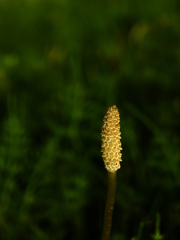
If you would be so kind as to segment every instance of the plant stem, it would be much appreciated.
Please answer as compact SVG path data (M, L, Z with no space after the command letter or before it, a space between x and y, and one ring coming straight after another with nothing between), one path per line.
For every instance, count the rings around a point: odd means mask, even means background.
M108 170L108 190L106 204L105 212L104 217L104 222L103 229L102 240L109 240L111 230L112 216L114 204L115 199L116 183L116 171L114 172L109 172Z

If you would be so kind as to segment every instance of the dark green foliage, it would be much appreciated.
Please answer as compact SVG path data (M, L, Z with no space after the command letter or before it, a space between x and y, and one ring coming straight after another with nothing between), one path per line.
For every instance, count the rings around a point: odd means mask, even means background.
M0 240L85 240L100 239L101 234L107 187L107 176L101 156L101 130L103 118L109 106L116 104L120 112L122 139L122 167L117 174L117 192L113 217L111 240L148 239L157 239L158 234L167 239L180 240L179 224L180 212L180 149L180 23L180 5L178 0L150 1L114 0L110 1L56 0L5 0L0 0L0 178Z

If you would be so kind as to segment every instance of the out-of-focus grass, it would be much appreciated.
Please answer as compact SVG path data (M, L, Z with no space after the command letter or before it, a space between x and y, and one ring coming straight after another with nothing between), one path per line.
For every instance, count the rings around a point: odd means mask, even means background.
M100 239L105 202L107 182L107 175L102 162L100 149L101 141L100 135L103 116L110 105L116 104L120 111L123 153L122 169L118 170L117 185L117 194L113 218L112 239L116 240L139 239L150 239L155 232L157 211L161 216L161 234L167 239L179 240L180 188L179 164L180 96L179 72L180 66L180 27L179 2L167 0L163 1L149 1L136 3L132 1L82 1L44 0L14 1L0 1L0 169L0 239L4 240L77 239Z

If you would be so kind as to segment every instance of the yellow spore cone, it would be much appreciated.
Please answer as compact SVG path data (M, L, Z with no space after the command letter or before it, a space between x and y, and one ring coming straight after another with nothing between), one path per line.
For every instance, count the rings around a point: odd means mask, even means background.
M103 122L102 133L101 131L102 137L102 144L101 148L103 161L104 161L105 167L109 172L113 172L117 171L120 167L120 161L122 161L121 158L122 155L120 151L122 150L121 145L121 140L120 142L121 137L120 128L120 123L119 125L120 119L119 112L116 106L115 105L113 106L108 108L106 115L104 117Z

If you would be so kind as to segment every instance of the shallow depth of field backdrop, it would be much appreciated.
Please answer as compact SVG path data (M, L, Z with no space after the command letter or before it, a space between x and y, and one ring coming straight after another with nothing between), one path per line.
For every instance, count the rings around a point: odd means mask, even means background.
M102 121L108 107L115 104L120 111L122 140L122 166L117 175L117 192L113 218L111 240L149 240L155 234L156 214L160 216L160 231L164 239L179 240L180 236L180 4L178 0L143 1L123 0L93 0L89 1L77 0L0 0L0 240L98 240L101 236L107 186L107 175L101 156L101 133Z

